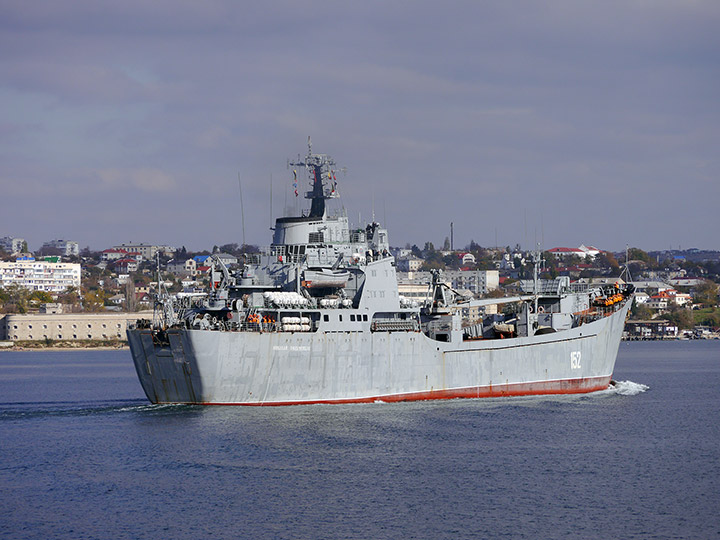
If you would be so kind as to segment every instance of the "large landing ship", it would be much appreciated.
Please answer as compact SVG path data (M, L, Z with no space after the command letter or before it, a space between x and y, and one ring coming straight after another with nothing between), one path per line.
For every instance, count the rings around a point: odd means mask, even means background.
M535 261L535 278L524 283L520 295L508 298L474 299L451 289L436 272L426 301L420 305L400 297L387 231L375 220L363 227L351 227L343 209L330 214L328 207L338 196L335 162L330 156L313 153L309 144L308 155L290 165L306 174L312 188L304 195L312 204L301 215L276 219L272 244L255 257L247 257L239 269L231 271L217 258L211 258L210 291L202 296L173 297L158 293L154 321L140 320L128 327L128 338L139 380L150 402L217 405L276 405L394 401L591 392L609 387L626 316L632 301L632 288L619 286L599 288L572 285L567 277L550 281L537 279L538 254Z

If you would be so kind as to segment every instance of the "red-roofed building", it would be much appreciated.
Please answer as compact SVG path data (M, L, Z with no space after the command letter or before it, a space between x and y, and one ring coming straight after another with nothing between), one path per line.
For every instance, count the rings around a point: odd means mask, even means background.
M602 253L600 249L590 246L581 245L579 248L558 247L547 250L548 252L553 254L558 257L562 258L574 255L583 259L587 258L594 259L598 254Z
M584 252L578 248L557 247L548 250L548 252L560 257L574 255L580 256L584 256Z
M476 261L475 256L471 253L462 253L458 255L462 260L462 264L465 265L472 264L476 264Z
M667 310L669 305L673 300L672 296L666 291L662 291L655 295L651 296L645 304L652 309L661 310Z

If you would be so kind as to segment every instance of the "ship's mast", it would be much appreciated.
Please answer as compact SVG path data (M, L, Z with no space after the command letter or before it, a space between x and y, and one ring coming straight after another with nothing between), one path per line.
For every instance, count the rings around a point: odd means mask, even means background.
M323 154L313 154L311 138L308 136L308 154L302 162L298 156L297 162L292 162L288 161L288 166L299 167L305 167L312 186L312 190L305 193L305 198L312 200L309 217L317 218L321 219L325 217L325 199L338 198L338 193L336 187L335 167L335 162L330 156Z

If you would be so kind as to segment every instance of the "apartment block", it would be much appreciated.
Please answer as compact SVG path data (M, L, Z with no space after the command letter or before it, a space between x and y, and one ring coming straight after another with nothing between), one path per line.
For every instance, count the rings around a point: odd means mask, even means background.
M27 289L57 293L63 292L69 287L81 287L81 265L74 263L51 262L31 260L18 260L14 262L0 262L0 287L4 288L13 285L18 285Z

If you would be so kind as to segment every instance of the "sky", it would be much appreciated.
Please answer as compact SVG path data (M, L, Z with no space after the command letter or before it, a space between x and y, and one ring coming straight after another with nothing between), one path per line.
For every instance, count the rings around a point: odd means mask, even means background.
M122 2L39 0L0 2L0 236L25 237L32 251L52 239L72 240L98 251L119 243L140 242L201 250L228 243L270 244L273 217L308 206L294 195L288 161L306 153L309 135L315 152L330 154L346 171L338 175L339 200L354 226L375 219L388 228L391 246L443 244L453 222L455 249L474 241L482 246L577 247L582 244L619 252L627 245L646 249L720 249L720 2L687 0L529 1L236 1L126 0Z

